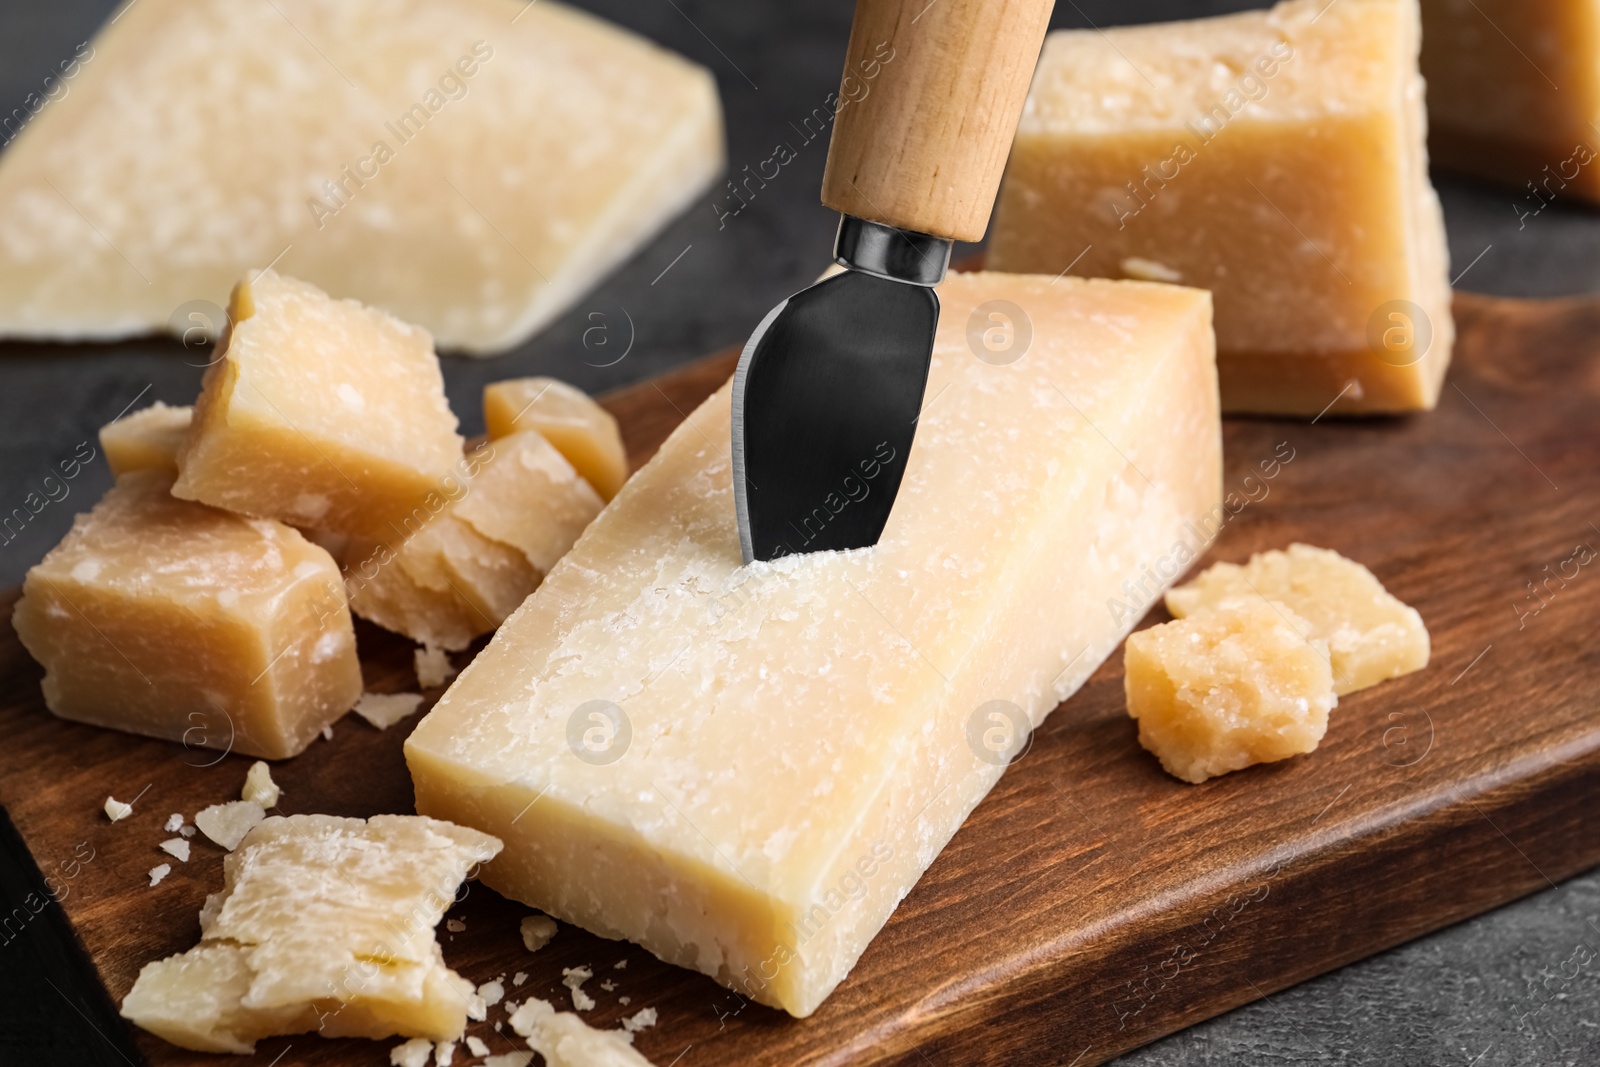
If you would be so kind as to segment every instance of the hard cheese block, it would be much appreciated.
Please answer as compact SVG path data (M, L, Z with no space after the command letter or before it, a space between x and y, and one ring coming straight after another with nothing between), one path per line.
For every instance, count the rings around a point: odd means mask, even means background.
M710 72L604 21L555 3L517 0L283 0L261 5L221 0L138 0L96 37L63 94L34 118L0 161L0 334L49 338L107 338L190 325L194 301L222 303L238 276L266 264L424 325L447 347L487 353L511 347L547 323L691 202L723 169L721 112Z
M593 490L542 435L530 429L487 443L468 455L463 468L470 476L456 494L406 538L375 543L354 541L343 559L354 612L427 645L453 650L464 649L473 637L493 629L521 604L603 507Z
M328 1037L418 1036L440 1041L460 1038L474 985L446 967L433 930L471 870L499 852L500 842L474 830L418 816L381 815L365 820L317 814L264 819L223 861L224 889L208 898L200 914L201 942L189 951L145 965L122 1005L122 1016L180 1046L201 1051L249 1053L261 1037L314 1031Z
M804 1017L839 983L900 900L1003 771L1006 755L983 742L997 714L1018 740L1092 673L1135 621L1117 622L1106 605L1155 558L1205 545L1196 521L1220 500L1220 439L1208 294L1164 285L988 274L954 275L939 289L943 308L924 413L892 516L876 547L742 566L730 478L728 389L701 405L630 482L414 731L405 746L420 811L495 833L508 847L483 876L498 891L608 937L632 939L664 959L702 971L755 999ZM978 358L965 336L968 318L990 301L1008 301L1032 323L1028 351L1005 367ZM835 513L874 489L874 456L863 456L824 505Z
M124 416L101 428L98 439L114 476L140 469L158 469L177 475L177 456L189 432L193 411L190 406L172 407L158 402L149 407Z
M171 497L171 475L156 470L125 474L91 513L79 516L67 538L28 573L12 620L26 648L47 670L42 686L47 704L57 716L203 746L277 759L298 754L329 724L351 708L363 690L352 625L338 569L331 557L292 528L270 520L251 519Z
M488 436L493 440L521 430L536 430L548 440L607 502L613 498L628 474L626 454L615 418L585 393L568 384L544 376L494 382L484 388L483 405Z
M1015 142L996 212L988 262L994 269L1160 279L1213 290L1223 407L1232 411L1301 414L1400 411L1434 406L1454 339L1442 213L1428 180L1416 0L1292 0L1270 10L1164 25L1054 33L1047 39Z
M1428 84L1429 146L1436 163L1450 169L1509 182L1525 195L1512 205L1524 222L1556 199L1576 197L1600 202L1600 49L1600 6L1590 0L1422 0L1424 32L1421 65Z
M1424 668L1430 659L1430 637L1419 613L1390 594L1369 570L1331 550L1296 543L1286 551L1275 550L1254 554L1246 564L1217 563L1186 585L1168 591L1165 605L1177 619L1198 615L1233 601L1270 599L1291 609L1303 635L1326 643L1339 696Z
M207 371L190 432L180 453L175 495L240 512L372 539L402 535L461 484L462 440L444 394L442 374L428 332L350 300L334 300L307 283L266 271L237 285L231 303L231 325L217 361Z
M1213 610L1141 631L1128 637L1125 653L1125 692L1129 714L1139 722L1140 744L1157 756L1168 773L1193 784L1250 766L1314 751L1327 731L1329 712L1337 702L1326 641L1302 635L1309 625L1285 605L1259 598L1231 601Z

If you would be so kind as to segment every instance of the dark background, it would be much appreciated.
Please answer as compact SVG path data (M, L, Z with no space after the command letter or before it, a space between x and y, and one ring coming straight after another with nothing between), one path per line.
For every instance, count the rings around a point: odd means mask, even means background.
M1511 906L1292 989L1161 1041L1118 1062L1134 1067L1258 1064L1556 1065L1600 1063L1600 983L1594 967L1565 982L1557 970L1580 943L1600 948L1600 875L1592 872ZM467 434L482 432L479 392L486 381L535 373L556 375L595 393L628 384L743 340L770 306L812 280L829 259L836 217L817 202L825 153L805 152L742 213L719 232L710 194L564 317L514 353L487 360L445 359L446 386ZM707 65L717 75L726 114L730 172L765 158L788 127L836 89L854 0L575 0L579 4ZM198 392L200 360L167 339L107 345L0 344L0 502L20 501L56 463L134 400L188 404ZM1514 210L1519 194L1434 175L1444 203L1458 288L1507 296L1549 297L1600 290L1600 212L1557 202L1522 227ZM0 1065L125 1062L93 1029L119 1025L98 1015L94 991L50 988L71 969L66 949L58 965L41 923L38 942L0 946ZM0 114L9 112L105 20L114 5L106 0L0 0ZM1193 17L1265 5L1247 0L1058 0L1054 25L1081 27ZM46 509L15 542L0 546L0 588L13 586L111 482L99 461L73 485L74 506ZM637 339L628 357L607 369L589 366L580 340L589 310L627 308ZM26 882L6 858L16 850L0 825L0 896L12 899ZM688 245L688 251L656 285L650 284Z

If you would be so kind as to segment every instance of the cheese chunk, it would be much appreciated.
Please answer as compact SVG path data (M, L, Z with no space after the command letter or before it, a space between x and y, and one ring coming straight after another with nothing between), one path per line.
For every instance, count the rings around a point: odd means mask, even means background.
M361 676L344 588L332 558L293 529L271 520L249 519L170 496L171 476L154 470L128 473L27 576L12 620L26 648L46 669L43 687L46 704L61 717L202 746L280 759L301 752L324 727L349 710L361 693Z
M1424 34L1421 66L1428 83L1429 144L1435 163L1445 168L1508 182L1526 196L1512 205L1524 220L1558 197L1600 201L1600 15L1600 7L1591 0L1422 0Z
M134 470L151 469L166 471L177 477L177 456L190 428L194 408L187 406L173 407L157 402L151 406L123 417L101 428L99 435L100 444L113 474L120 475Z
M1155 278L1208 288L1215 294L1219 374L1224 410L1267 413L1388 412L1434 407L1454 339L1442 212L1428 178L1416 0L1290 0L1272 9L1172 24L1052 33L1048 36L1017 134L996 213L987 263L1000 270Z
M460 501L455 505L455 514L485 537L518 549L541 574L550 571L604 506L592 487L540 432L529 430L491 441L482 450L489 453Z
M345 553L346 579L355 613L422 643L452 650L464 649L474 636L492 630L524 601L560 557L566 553L603 505L592 489L540 433L527 430L483 445L468 456L462 468L471 475L451 500L395 549L388 543L355 542Z
M309 284L268 271L237 285L231 304L231 328L219 360L207 371L190 432L179 457L180 474L173 494L231 510L368 538L394 536L458 484L462 442L444 394L442 375L427 332L352 301L336 301Z
M1337 704L1326 642L1302 636L1307 624L1284 605L1258 598L1231 602L1193 617L1157 626L1129 636L1124 654L1125 690L1129 714L1139 722L1139 740L1173 776L1194 783L1254 765L1314 751L1325 734L1330 710Z
M711 72L607 22L548 0L278 0L264 4L217 0L138 0L101 31L60 97L38 113L0 161L0 334L56 339L111 338L163 329L193 329L184 307L200 299L221 305L236 278L265 264L422 324L447 348L487 353L511 348L548 323L692 202L723 171L722 116Z
M542 434L605 500L613 498L628 474L627 459L617 422L613 416L581 390L552 378L534 377L492 383L484 388L483 405L488 436L493 440L523 430L535 430Z
M1344 695L1423 668L1430 659L1430 638L1419 613L1390 594L1367 568L1330 550L1297 543L1287 549L1257 553L1244 565L1215 563L1192 582L1167 592L1166 607L1177 619L1197 615L1232 600L1266 598L1287 605L1303 624L1301 633L1328 646L1337 694Z
M1035 726L1113 650L1136 619L1118 622L1106 603L1157 557L1198 553L1206 538L1195 525L1220 499L1219 430L1208 294L1167 285L986 274L952 275L939 289L942 311L925 407L892 516L878 546L742 566L730 478L728 389L720 390L681 425L419 724L405 746L420 811L483 828L508 844L483 878L502 893L606 937L626 939L798 1016L809 1015L844 976L902 897L1002 772L1003 758L981 743L988 716L1004 708L1017 732ZM1028 351L1004 367L979 358L967 340L968 321L1001 300L1031 321ZM871 489L882 467L869 456L840 474L841 501Z
M473 985L446 967L432 931L469 873L500 850L499 841L473 830L418 816L380 815L367 820L317 815L299 815L264 819L224 861L224 889L208 898L200 916L201 941L194 949L145 965L122 1005L122 1016L177 1045L200 1051L247 1053L263 1037L315 1031L326 1037L403 1035L442 1041L460 1038Z

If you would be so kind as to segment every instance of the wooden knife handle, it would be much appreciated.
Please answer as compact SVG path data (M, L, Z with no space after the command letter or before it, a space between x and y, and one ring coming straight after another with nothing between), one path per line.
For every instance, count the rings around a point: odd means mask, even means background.
M1047 26L1054 0L857 0L821 197L830 208L871 221L948 238L976 241L984 234Z

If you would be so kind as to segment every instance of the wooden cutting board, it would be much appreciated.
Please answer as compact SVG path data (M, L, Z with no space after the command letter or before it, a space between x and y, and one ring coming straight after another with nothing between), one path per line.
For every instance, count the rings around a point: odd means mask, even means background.
M1238 510L1205 564L1304 539L1367 563L1394 593L1420 610L1434 638L1431 667L1344 699L1317 754L1191 786L1169 779L1139 746L1123 705L1120 655L1112 657L1049 721L911 892L846 981L810 1020L795 1021L625 945L566 927L536 956L523 951L516 925L527 910L475 885L455 911L466 930L440 934L448 963L476 982L522 970L533 976L515 993L565 1001L561 968L592 965L595 1025L652 1005L661 1019L637 1044L660 1067L826 1064L1096 1064L1172 1031L1538 889L1600 861L1600 643L1600 301L1515 302L1459 295L1457 354L1438 411L1422 416L1354 421L1228 420L1226 485ZM114 1000L120 1001L143 963L193 945L203 896L221 885L221 851L202 841L159 887L147 886L167 816L236 797L249 761L54 720L39 701L37 670L6 627L0 635L0 798L42 870L70 889L61 905ZM302 756L277 766L282 811L358 815L412 810L400 745L412 719L383 733L350 716ZM610 397L636 463L732 371L732 351ZM384 1065L391 1044L300 1036L263 1041L251 1063ZM414 689L409 644L365 625L357 628L371 690ZM183 1052L141 1033L136 1043L151 1066L242 1062ZM99 811L106 794L139 799L133 817L113 825ZM501 1054L519 1046L486 1023L469 1029ZM1292 455L1267 479L1260 463Z

